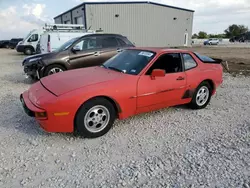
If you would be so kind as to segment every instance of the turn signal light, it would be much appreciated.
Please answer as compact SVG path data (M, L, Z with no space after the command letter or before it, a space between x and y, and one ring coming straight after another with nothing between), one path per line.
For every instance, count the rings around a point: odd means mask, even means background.
M41 119L47 119L47 113L45 112L35 112L35 117Z

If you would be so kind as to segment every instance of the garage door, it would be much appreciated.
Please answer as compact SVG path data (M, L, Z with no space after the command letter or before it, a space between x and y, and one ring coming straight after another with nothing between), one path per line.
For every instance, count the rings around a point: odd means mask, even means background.
M76 17L75 20L75 24L83 24L83 17L81 15L80 17Z

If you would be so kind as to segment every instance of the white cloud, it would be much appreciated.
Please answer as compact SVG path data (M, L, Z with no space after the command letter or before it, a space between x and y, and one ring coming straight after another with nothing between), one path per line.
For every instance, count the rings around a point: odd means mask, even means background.
M34 4L34 3L30 5L26 4L23 5L23 9L25 9L25 15L32 15L36 17L36 18L43 19L43 15L42 14L44 10L46 7L46 5L44 4Z
M53 22L53 20L47 16L43 14L44 8L47 7L43 4L32 4L30 5L24 4L22 8L20 9L19 7L11 6L4 10L0 10L0 40L3 39L8 39L16 37L25 37L31 30L36 29L41 27L44 23Z

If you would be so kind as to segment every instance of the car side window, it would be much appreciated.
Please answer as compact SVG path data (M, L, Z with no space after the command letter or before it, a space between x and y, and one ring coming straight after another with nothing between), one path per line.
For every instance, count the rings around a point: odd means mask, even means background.
M196 62L190 54L184 53L183 55L182 53L184 65L185 71L195 68L197 65L197 63Z
M126 42L119 38L117 38L118 42L119 42L120 46L127 46Z
M105 48L111 48L118 47L119 46L118 42L115 37L103 37L102 42L102 47Z
M146 74L146 75L150 75L154 69L160 69L165 70L166 74L176 73L178 72L182 72L182 61L181 57L179 53L168 53L160 56L149 69Z
M38 34L33 34L28 40L28 42L33 42L37 41L39 37L38 38Z
M74 49L77 49L79 51L85 51L94 49L98 49L102 47L100 43L100 39L97 37L88 37L90 38L85 38L79 42L74 46Z

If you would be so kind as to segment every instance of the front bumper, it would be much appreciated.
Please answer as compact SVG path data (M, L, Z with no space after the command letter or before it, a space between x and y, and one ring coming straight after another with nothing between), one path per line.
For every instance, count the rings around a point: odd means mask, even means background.
M24 52L25 46L23 45L17 45L16 47L16 51L19 52Z
M74 123L73 125L74 120L74 116L75 115L71 114L67 116L55 116L54 113L56 111L49 109L43 109L33 104L29 98L28 91L26 91L20 95L20 100L25 113L29 116L32 117L34 117L37 121L42 129L47 132L56 133L60 132L61 133L72 133L74 130ZM35 116L36 111L37 112L46 112L47 114L47 118L45 119L40 119ZM53 95L49 93L48 93L48 95ZM46 89L44 92L47 92ZM43 94L46 95L45 93Z
M24 67L24 70L23 68L25 75L35 77L37 77L39 80L41 76L41 73L44 69L44 64L41 62L33 62L31 63L27 62L26 64L25 59L23 63L22 63Z
M28 95L28 91L25 91L24 93L20 95L20 100L25 113L29 116L31 117L35 117L35 113L38 112L45 112L45 110L41 109L36 106L29 100ZM48 128L47 124L47 120L41 120L37 119L38 122L42 128L44 130L48 132L51 131Z

